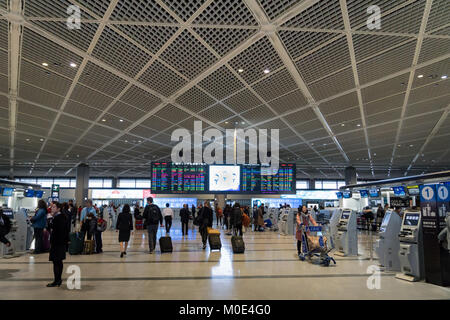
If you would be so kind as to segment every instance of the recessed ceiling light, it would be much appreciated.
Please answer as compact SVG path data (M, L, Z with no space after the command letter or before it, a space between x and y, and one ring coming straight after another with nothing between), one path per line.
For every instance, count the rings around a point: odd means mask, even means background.
M413 147L412 143L410 146L409 144L409 147Z
M70 62L70 66L73 68L77 67L77 65L76 64L72 62L71 64Z
M45 140L43 139L42 137L40 140L41 142Z
M346 125L343 123L340 125L343 127Z
M238 69L238 72L241 73L245 70L242 69Z
M264 72L266 74L270 73L270 70L269 69L265 69Z
M125 140L125 144L126 143L129 141Z
M418 75L418 78L423 78L424 76L425 75L422 74Z
M357 124L357 127L360 127L361 125L362 124Z
M443 75L442 77L441 75L441 79L447 79L448 76L447 75Z
M122 122L125 120L121 119L118 121Z
M245 122L242 122L243 125L245 125Z
M106 122L106 119L102 119L102 122Z
M141 143L143 141L140 140L137 142Z
M28 138L26 138L26 141L30 141L30 139Z
M236 122L235 121L235 125L238 125L240 123Z
M41 64L46 67L48 66L48 63L44 62Z

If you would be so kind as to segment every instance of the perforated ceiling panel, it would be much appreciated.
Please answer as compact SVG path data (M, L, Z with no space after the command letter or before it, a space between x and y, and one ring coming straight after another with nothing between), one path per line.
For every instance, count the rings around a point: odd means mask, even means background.
M450 3L445 0L433 0L428 16L424 15L427 1L411 0L347 0L344 8L341 0L298 1L288 0L179 0L58 0L24 0L24 21L20 49L20 65L10 66L8 22L13 15L4 14L0 20L0 128L0 175L8 175L11 163L15 174L63 175L81 162L88 163L96 175L148 176L148 161L160 159L170 160L170 133L178 127L193 130L193 120L203 120L203 127L280 129L281 155L284 161L298 161L300 175L324 178L337 177L347 165L355 165L361 179L385 178L394 153L391 176L401 176L412 162L409 173L449 169L448 151L438 147L450 134L445 116L450 104L449 64L450 40ZM17 71L19 78L15 158L10 160L9 78L10 70ZM68 29L66 23L68 5L79 5L81 12L81 29ZM371 13L366 11L371 4L381 8L381 29L368 28L367 21ZM350 48L342 15L349 18L354 52ZM421 149L428 151L413 164L412 160ZM407 86L411 71L415 71L411 86ZM7 11L6 1L0 0L0 8ZM426 22L424 35L419 34L422 22ZM356 70L351 59L353 53L356 60ZM362 106L358 98L358 88L362 96ZM417 65L412 66L414 57L418 58Z

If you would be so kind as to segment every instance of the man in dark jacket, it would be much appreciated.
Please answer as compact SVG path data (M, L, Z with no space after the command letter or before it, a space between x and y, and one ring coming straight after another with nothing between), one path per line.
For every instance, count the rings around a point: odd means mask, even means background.
M240 207L240 204L236 202L233 207L230 220L233 231L233 235L237 235L242 236L242 211Z
M163 219L160 208L157 205L153 204L153 198L148 196L147 200L147 204L144 210L143 216L146 221L147 228L148 232L149 249L149 253L152 254L156 247L156 237L158 229L158 221L163 228Z
M211 208L209 206L209 202L205 200L205 205L199 210L198 217L199 222L200 220L199 231L202 237L203 249L207 248L206 247L207 238L208 234L207 229L208 227L212 228L213 222L213 212Z
M186 204L184 204L182 209L180 210L180 214L182 226L182 235L188 235L188 226L190 213L188 209L188 205Z
M0 207L0 241L8 247L12 246L11 245L10 241L5 237L10 231L11 229L11 222L9 218L9 217L4 214L2 209Z

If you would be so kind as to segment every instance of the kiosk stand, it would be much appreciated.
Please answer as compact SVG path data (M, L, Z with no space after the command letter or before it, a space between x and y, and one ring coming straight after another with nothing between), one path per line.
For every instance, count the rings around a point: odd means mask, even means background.
M380 227L379 239L377 241L375 251L379 259L380 265L385 268L386 271L400 271L400 266L399 253L400 247L399 234L402 224L402 219L396 212L392 211L387 211Z
M337 251L334 255L343 256L358 256L357 229L356 212L350 209L342 209L342 211L338 225L338 228L336 238L336 247Z
M423 253L422 230L422 221L420 212L415 210L406 210L404 214L401 228L399 236L400 243L399 260L401 273L396 274L396 278L413 282L421 279L423 275Z

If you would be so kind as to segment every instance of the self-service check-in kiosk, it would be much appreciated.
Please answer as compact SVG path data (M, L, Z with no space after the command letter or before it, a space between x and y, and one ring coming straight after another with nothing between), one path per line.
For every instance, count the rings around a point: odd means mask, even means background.
M424 268L422 234L421 214L420 211L412 210L406 210L404 213L401 229L399 234L400 248L399 253L400 267L401 273L396 274L396 278L409 281L419 281L422 277Z
M335 254L339 256L354 256L358 255L357 231L357 227L356 212L350 209L342 209L339 221L337 226L337 230L336 239L335 243L337 251Z
M400 264L399 255L400 245L399 234L402 224L402 218L395 212L390 210L386 212L380 227L379 238L377 241L375 251L379 259L380 265L385 268L386 271L400 271Z
M11 228L10 232L5 237L11 242L11 246L7 247L6 245L2 244L0 246L0 257L10 257L17 256L17 253L23 253L26 251L27 225L26 219L24 215L14 213L13 209L7 208L3 208L3 213L9 217L11 222Z

